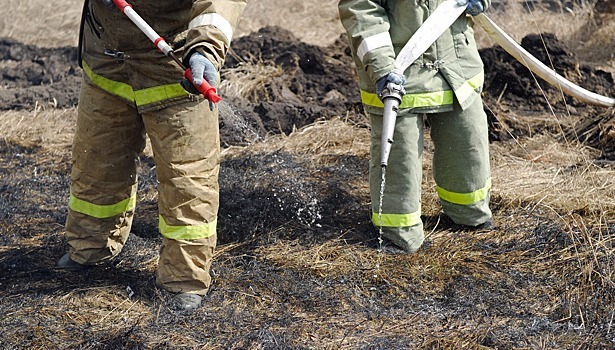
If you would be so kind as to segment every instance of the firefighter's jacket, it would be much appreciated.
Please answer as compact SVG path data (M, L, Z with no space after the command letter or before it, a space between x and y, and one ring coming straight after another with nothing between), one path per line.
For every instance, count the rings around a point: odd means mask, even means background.
M108 6L101 0L86 0L82 20L80 43L81 64L85 73L94 84L106 91L135 103L140 110L152 108L163 108L175 102L189 98L187 93L178 83L182 77L183 71L172 60L156 49L154 45L129 18L114 6ZM245 0L128 0L134 10L162 37L171 45L180 59L187 63L189 55L197 49L213 62L219 70L223 63L239 18L246 4Z
M362 100L367 111L371 113L382 114L382 103L376 94L375 81L393 71L395 58L399 52L417 30L443 0L340 0L339 7L341 21L348 34L358 74ZM407 82L405 86L406 92L400 107L417 112L433 112L450 111L455 98L463 109L468 108L480 93L484 80L483 65L476 46L471 17L464 14L458 18L446 32L437 39L435 43L404 72ZM486 9L492 0L482 0Z

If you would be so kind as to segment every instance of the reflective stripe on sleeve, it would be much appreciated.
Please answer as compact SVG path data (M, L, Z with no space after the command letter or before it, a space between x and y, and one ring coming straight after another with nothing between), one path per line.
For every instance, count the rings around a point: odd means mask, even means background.
M442 188L436 185L436 188L438 195L441 199L446 201L450 203L464 205L470 205L481 201L487 198L487 196L492 186L491 178L489 178L486 183L485 187L469 193L458 193L449 191Z
M112 94L133 102L138 106L142 106L164 100L188 95L188 92L178 83L167 84L148 88L135 91L130 85L109 79L94 73L84 60L82 63L84 72L90 79L93 83L102 89Z
M417 225L421 223L421 210L412 213L400 214L382 214L380 219L379 213L373 212L372 214L372 222L375 226L390 227L408 227Z
M357 56L363 63L364 56L369 52L375 49L387 46L392 46L392 41L388 32L384 32L369 37L365 37L357 49Z
M201 225L193 226L172 226L167 224L162 216L159 214L159 229L161 234L166 238L176 240L192 240L208 238L216 234L217 219L209 223L205 223Z
M233 36L233 30L232 26L229 21L219 14L215 13L205 13L207 14L202 14L196 17L190 21L188 28L193 29L197 27L211 25L223 32L226 37L229 45Z
M69 208L76 212L101 219L113 217L124 213L125 212L134 210L136 205L136 194L118 203L109 205L98 205L79 199L70 192L69 204Z

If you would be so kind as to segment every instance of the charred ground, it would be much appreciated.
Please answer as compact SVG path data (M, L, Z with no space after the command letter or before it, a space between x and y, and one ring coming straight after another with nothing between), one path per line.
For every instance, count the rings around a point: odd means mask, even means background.
M613 345L615 289L612 278L614 223L589 219L589 211L553 212L528 202L511 207L505 198L494 195L493 204L498 230L479 234L453 231L443 223L436 206L425 203L425 221L431 240L423 252L412 256L394 256L378 253L376 236L369 223L369 198L366 186L368 167L367 154L313 154L290 151L281 141L260 152L245 150L227 152L220 168L220 249L213 268L214 284L203 309L187 315L172 313L165 304L168 296L155 287L153 276L158 246L155 168L151 157L141 156L138 210L130 240L119 258L79 276L53 269L55 262L67 249L62 237L68 195L70 160L69 149L51 151L42 143L5 139L0 141L0 315L3 348L257 348L362 348L385 349L420 348L608 348ZM325 48L302 43L284 29L269 27L235 41L224 69L229 71L247 64L273 65L279 69L254 98L231 97L221 105L221 139L224 147L249 145L275 134L291 135L296 129L338 117L356 128L367 129L361 110L349 49L344 38ZM485 101L490 122L491 142L498 143L556 129L598 150L595 161L614 160L612 111L576 103L541 81L538 89L532 74L497 47L480 50L486 65ZM44 49L5 39L0 40L0 109L9 110L39 108L69 108L76 105L81 75L75 48ZM537 57L550 61L559 72L588 89L610 96L615 95L611 74L580 64L554 35L527 36L522 44ZM553 120L532 123L531 116L553 112Z

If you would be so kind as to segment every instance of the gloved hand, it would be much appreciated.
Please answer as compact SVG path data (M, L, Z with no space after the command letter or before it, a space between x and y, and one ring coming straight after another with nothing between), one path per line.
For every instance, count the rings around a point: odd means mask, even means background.
M194 85L201 85L204 78L212 87L216 87L217 83L217 76L218 74L216 69L212 62L202 54L196 51L189 57L188 61L192 74ZM191 82L184 78L180 83L185 90L192 94L197 95L201 93L195 88ZM213 109L213 104L210 100L210 109Z
M376 85L376 92L378 97L381 97L382 92L389 83L397 84L403 92L403 86L406 81L405 77L394 72L391 72L377 80Z
M204 78L212 87L216 87L217 83L217 71L215 67L212 62L199 52L195 51L190 57L188 61L190 67L192 71L193 83L197 85L201 85ZM182 86L189 92L195 94L201 93L188 81L185 78L182 82Z
M485 10L482 0L467 0L467 6L465 12L471 16L475 16L481 13Z

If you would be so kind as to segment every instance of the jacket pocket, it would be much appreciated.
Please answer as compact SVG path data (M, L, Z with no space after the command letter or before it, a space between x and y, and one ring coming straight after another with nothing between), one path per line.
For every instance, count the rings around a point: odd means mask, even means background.
M94 34L100 40L105 31L103 26L100 23L95 17L92 10L91 6L92 5L88 6L84 14L85 23L86 23L93 35Z

